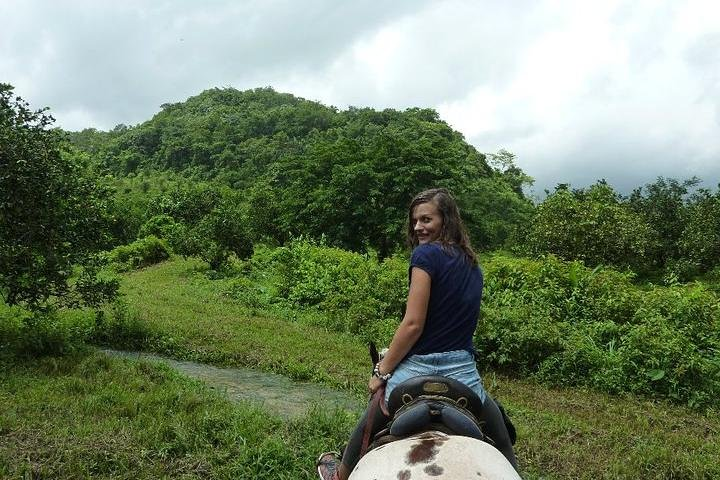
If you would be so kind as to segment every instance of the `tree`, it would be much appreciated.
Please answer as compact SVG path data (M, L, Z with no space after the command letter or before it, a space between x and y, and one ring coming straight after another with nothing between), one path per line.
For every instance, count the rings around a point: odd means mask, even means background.
M106 141L97 148L104 167L121 175L144 170L177 171L194 179L222 183L242 192L248 215L248 232L254 240L281 244L294 236L324 237L329 244L357 251L375 249L382 258L404 244L407 206L414 195L425 188L445 187L455 193L473 239L482 249L503 246L534 208L524 197L522 187L531 180L514 163L514 156L503 150L492 156L498 168L489 167L485 156L468 143L431 109L410 108L404 111L349 108L346 112L269 89L258 89L241 92L233 89L210 89L181 103L162 105L162 111L143 124L106 135L82 132L74 137L81 148L94 148L92 141ZM149 214L165 213L177 219L182 212L169 212L164 207ZM195 203L189 203L189 212L196 212ZM184 217L181 222L187 225L195 221ZM202 198L197 198L199 207L208 203ZM503 212L513 212L508 220Z
M681 254L695 265L701 271L707 271L720 264L720 184L715 194L711 194L708 190L702 189L695 194L689 207L688 220L679 242Z
M225 187L204 183L179 185L174 189L159 195L155 198L149 212L152 216L140 229L141 235L154 234L167 240L175 253L187 256L199 256L210 264L213 269L218 270L226 264L231 254L243 259L247 258L253 253L253 246L250 238L252 230L241 202L240 195Z
M657 247L651 254L650 259L656 267L661 268L680 257L680 241L687 224L688 210L686 199L689 190L699 184L700 180L695 177L680 182L676 179L659 177L655 182L634 190L628 200L628 205L637 213L643 215L648 223L656 233Z
M488 163L505 181L520 198L525 198L523 187L530 186L534 183L534 179L521 170L515 163L515 154L501 148L497 153L491 153L485 154Z
M566 186L560 186L539 206L530 226L527 240L530 251L536 254L552 253L568 260L581 260L590 266L602 264L636 268L643 265L647 254L653 246L653 232L642 216L635 213L621 201L619 196L606 182L602 181L585 190L570 191Z
M54 120L45 110L32 111L25 101L14 95L12 86L0 83L0 291L6 303L11 305L22 304L33 310L47 305L49 300L97 304L112 297L117 289L116 283L99 281L96 276L97 263L93 254L99 249L107 246L109 190L91 180L79 158L64 148L62 133L50 127ZM81 269L78 281L71 285L68 281L77 266Z
M342 114L345 121L341 126L309 135L300 152L284 155L269 173L265 181L276 193L280 214L277 221L289 235L324 236L331 245L357 251L373 248L382 259L403 245L407 220L407 206L415 194L424 189L436 187L447 187L457 197L471 233L480 235L482 246L493 247L508 237L497 223L502 220L494 217L488 222L484 207L516 202L529 212L532 207L519 196L503 177L486 163L484 156L466 142L431 110L412 109L402 112L388 109L380 112L369 109L352 109Z

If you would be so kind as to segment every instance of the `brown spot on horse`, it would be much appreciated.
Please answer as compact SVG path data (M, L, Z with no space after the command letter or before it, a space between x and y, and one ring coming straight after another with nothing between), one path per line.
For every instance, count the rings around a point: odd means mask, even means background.
M437 464L433 464L426 467L425 467L424 471L427 475L432 476L439 476L443 474L444 469L438 465Z
M399 472L398 471L397 479L400 480L410 480L411 478L411 472L408 470L403 470Z
M407 455L406 462L407 464L414 465L418 463L429 463L434 460L439 451L438 446L444 442L434 438L427 438L420 441L420 443L412 445L410 450Z

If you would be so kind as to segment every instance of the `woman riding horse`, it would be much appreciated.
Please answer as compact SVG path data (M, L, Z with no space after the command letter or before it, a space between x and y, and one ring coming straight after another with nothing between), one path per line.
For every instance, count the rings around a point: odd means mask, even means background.
M385 386L385 403L394 388L409 378L424 375L439 375L455 379L470 387L483 402L484 418L484 430L495 441L495 445L516 469L517 464L507 429L497 405L486 393L475 363L475 352L472 340L478 319L483 283L483 277L454 199L447 190L440 188L420 192L409 205L408 242L413 249L410 262L409 289L405 314L383 359L376 364L367 388L371 395ZM324 480L346 480L359 460L364 434L369 421L372 426L371 436L376 434L388 420L381 408L367 409L353 433L339 463L332 453L323 454L318 461L318 471Z

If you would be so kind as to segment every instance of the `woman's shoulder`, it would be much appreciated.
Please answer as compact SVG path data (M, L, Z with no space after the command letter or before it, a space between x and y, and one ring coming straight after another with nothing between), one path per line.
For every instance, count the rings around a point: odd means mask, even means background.
M416 246L411 253L413 257L419 256L436 255L444 252L443 246L438 242L431 242Z
M444 245L439 242L432 242L416 246L413 250L411 257L412 259L421 258L428 258L435 259L439 261L448 261L463 254L462 250L456 245L451 244L449 245Z
M413 250L410 261L414 262L422 259L430 261L443 263L450 262L460 259L466 260L469 267L480 269L478 264L470 261L461 247L456 244L449 244L445 245L439 242L432 242L416 246Z

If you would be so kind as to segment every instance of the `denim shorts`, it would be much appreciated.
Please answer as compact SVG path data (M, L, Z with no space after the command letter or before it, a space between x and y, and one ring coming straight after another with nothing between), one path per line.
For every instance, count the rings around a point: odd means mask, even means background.
M405 359L396 367L386 385L385 399L387 403L391 391L402 382L416 376L431 375L439 375L449 377L459 381L473 389L484 403L487 396L473 356L469 351L462 350L419 355L413 355Z

